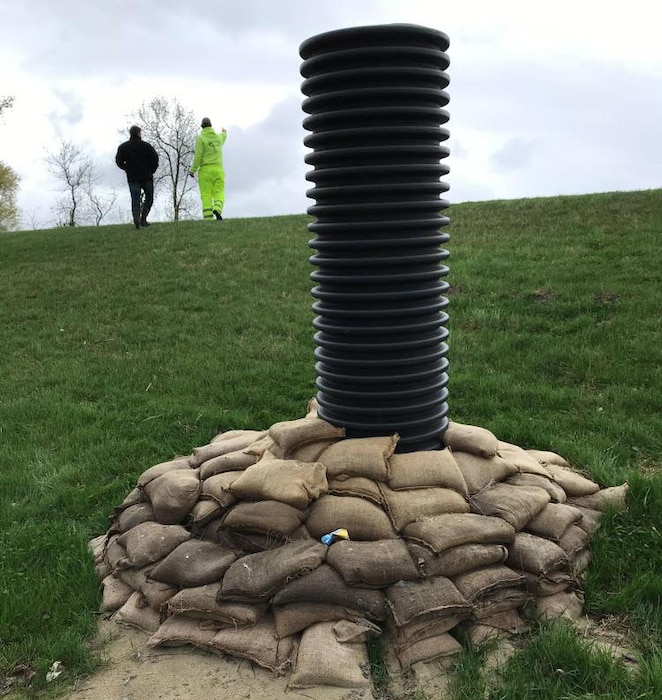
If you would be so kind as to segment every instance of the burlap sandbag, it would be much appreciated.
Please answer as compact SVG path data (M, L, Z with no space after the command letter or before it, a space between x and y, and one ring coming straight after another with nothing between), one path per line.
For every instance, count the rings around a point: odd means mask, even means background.
M579 583L575 573L571 573L566 571L552 571L547 574L541 576L524 571L526 589L529 594L542 597L552 595L570 590L574 590L579 588Z
M379 437L346 439L337 442L329 447L321 454L319 459L327 467L327 475L329 479L336 477L362 477L382 482L386 481L388 477L387 460L394 452L398 439L397 435Z
M507 636L523 633L526 629L526 624L515 609L511 609L488 617L483 617L479 622L466 623L463 627L464 632L467 634L473 646L478 646L501 638Z
M157 612L161 611L163 605L179 590L178 587L158 581L152 580L150 576L155 564L151 564L139 569L129 569L118 572L118 576L128 585L141 594L145 605L150 607Z
M580 575L585 572L590 563L591 557L590 550L587 548L578 553L574 558L571 563L573 571L576 575Z
M497 455L512 465L517 468L518 473L536 475L551 478L549 472L531 455L527 451L520 447L503 441L499 441Z
M177 525L165 525L154 522L144 522L124 533L117 538L117 543L123 547L126 553L126 565L118 568L140 568L157 561L166 556L178 546L190 538L190 534L184 527Z
M529 601L531 597L524 585L520 587L508 587L494 592L483 597L474 603L473 611L473 615L476 620L481 620L505 612L519 608Z
M487 458L478 456L470 453L457 451L453 453L456 462L464 478L468 491L472 495L483 490L492 484L500 482L517 473L517 468L508 462L497 456Z
M103 559L109 536L107 532L106 534L97 536L89 540L87 544L87 548L91 555L95 564L103 560Z
M517 531L523 529L531 519L540 513L550 500L549 492L536 487L518 487L502 483L498 483L472 496L470 502L472 511L487 516L496 516L504 519Z
M578 523L582 518L581 512L569 505L554 503L548 503L540 513L527 523L525 531L558 543L570 525Z
M285 544L275 549L246 555L233 563L224 575L221 592L221 600L267 600L287 582L315 570L325 560L327 549L325 545L314 541L298 541Z
M275 441L271 438L267 432L264 436L247 447L243 451L248 455L252 455L258 458L255 461L263 458L268 453L278 458L282 458L283 456L282 451Z
M499 564L469 571L452 578L452 582L463 597L470 603L477 604L482 600L508 589L515 588L525 591L525 578L523 574L514 570L503 564Z
M258 456L248 453L243 450L238 450L212 458L202 463L199 471L201 480L205 480L215 475L230 472L240 472L258 461Z
M296 651L296 640L292 637L278 639L275 634L274 624L271 616L267 614L258 620L255 626L234 628L230 627L219 629L211 640L210 645L216 651L247 659L280 675L284 674L292 665Z
M336 441L334 440L322 440L299 446L291 450L290 459L306 462L314 462L319 461L320 455Z
M352 540L371 540L392 539L398 537L388 516L382 509L365 499L351 497L324 495L310 506L306 526L312 537L319 538L325 534L339 528L346 528Z
M579 619L583 613L583 609L584 597L582 591L568 591L553 595L536 598L529 602L523 609L525 614L530 617L545 620L553 620L563 617L573 621Z
M274 533L281 536L288 536L298 528L305 519L305 512L279 501L267 500L256 502L242 502L232 507L223 520L223 527L231 529L265 533Z
M203 446L194 448L193 453L189 460L191 467L198 467L209 460L216 457L245 449L265 435L264 431L246 430L239 432L231 437L221 439Z
M504 483L514 486L534 486L546 490L550 495L551 501L557 503L565 503L567 500L567 495L561 486L554 481L551 477L547 477L536 474L526 473L521 473L505 479Z
M284 605L296 602L313 602L336 605L361 611L368 619L375 620L383 619L385 614L385 602L383 593L378 590L348 586L337 571L327 564L323 564L309 574L288 583L279 591L275 594L272 601L273 605Z
M626 483L620 486L604 488L593 494L581 497L578 496L569 498L569 503L590 509L602 512L606 512L611 509L619 511L625 510L626 506L628 490L628 484Z
M214 500L206 500L201 498L201 500L198 500L184 520L185 526L190 527L192 532L198 532L208 523L215 519L220 518L227 509Z
M572 469L554 464L550 464L547 468L553 478L565 491L569 499L573 497L586 496L597 492L600 488L598 484L583 476Z
M402 580L413 580L421 578L404 541L398 539L391 539L370 542L352 541L339 541L329 547L326 562L338 571L347 585L371 588L382 588Z
M134 589L119 578L113 575L108 575L101 581L102 589L102 600L100 608L102 612L118 610L125 604L134 592Z
M240 471L229 471L210 476L204 479L201 484L201 498L210 498L214 500L222 506L227 508L235 503L237 499L231 491L231 484L244 472Z
M385 592L387 608L394 625L399 627L423 619L453 617L468 617L471 612L471 605L449 578L443 577L436 577L418 581L403 581L388 587Z
M200 586L219 581L230 566L237 558L235 553L229 549L210 541L194 539L190 539L180 545L162 560L151 572L151 579L183 587L189 587Z
M401 666L405 670L417 663L422 662L428 662L436 660L448 659L459 655L462 651L462 646L448 632L437 636L428 638L411 645L406 648L401 650L396 647L396 655Z
M509 547L508 557L506 563L514 569L525 571L538 575L545 575L553 571L569 571L570 565L569 558L560 546L549 540L524 532L518 532L514 542Z
M165 473L147 484L144 489L153 508L155 520L161 524L170 525L181 523L189 512L197 500L200 493L201 486L198 471L194 469L179 469Z
M114 613L111 619L116 622L137 628L149 633L156 632L160 626L160 618L159 613L147 606L142 601L142 595L138 592L134 592L122 607Z
M210 441L211 444L215 443L249 435L257 431L242 429L229 429L229 430L218 432ZM258 435L255 439L259 439L266 434L266 431L258 431Z
M316 397L314 397L308 402L306 412L306 417L318 417L318 412L319 404Z
M189 645L210 651L214 649L209 644L218 630L201 625L202 621L183 615L174 615L165 619L158 629L147 641L147 647L175 647Z
M462 424L450 421L443 437L444 444L454 452L464 452L486 458L492 457L496 455L498 448L498 439L488 430L481 427L466 424Z
M565 467L570 467L570 464L561 456L551 451L538 450L534 449L529 449L525 451L537 460L542 466L546 467L549 465L555 465Z
M388 460L388 484L390 488L395 490L438 487L452 489L463 495L468 495L467 487L462 474L449 447L441 450L430 450L399 454L393 454Z
M450 514L437 516L413 522L404 529L403 534L406 539L426 546L433 552L437 554L460 545L480 543L485 544L508 544L514 541L515 531L511 525L501 518L485 516L472 513Z
M279 501L300 509L305 509L311 501L326 492L328 486L325 466L319 462L306 463L294 460L274 460L262 460L246 469L231 485L230 489L237 498L251 501L266 500Z
M113 515L117 515L128 507L147 500L142 488L136 487L130 491L120 505L116 506L113 510Z
M464 496L454 490L447 488L425 488L402 491L394 491L384 485L380 486L385 503L386 511L395 529L400 532L410 523L420 519L450 513L469 513L470 507Z
M426 547L410 541L408 545L411 555L419 571L423 577L443 576L450 577L477 568L505 562L508 554L507 548L500 544L470 544L455 546L436 555Z
M124 510L119 514L110 528L110 532L114 532L123 533L144 522L150 521L154 521L154 513L151 503L147 502L142 502L131 506Z
M304 445L322 440L342 439L345 434L344 428L334 426L324 420L310 417L275 423L268 430L269 435L281 449L284 458L288 458L291 451Z
M368 499L377 505L383 505L384 499L378 482L364 477L353 477L345 478L337 477L329 480L328 485L328 492L330 495L343 496L354 496Z
M315 623L344 620L359 622L365 620L365 614L360 611L332 604L310 602L294 603L271 606L274 618L276 635L280 638L289 636L302 631Z
M559 541L559 545L571 560L589 545L590 535L583 529L576 525L570 525Z
M186 470L190 469L189 457L178 457L171 460L157 464L144 471L138 479L137 484L138 488L142 489L153 480L164 474L174 470Z
M220 625L243 626L254 626L267 610L267 604L252 604L224 601L218 602L218 598L221 592L221 582L196 587L183 589L173 596L167 603L166 610L168 615L178 615L185 614L189 617L211 621Z
M460 623L468 618L468 614L465 613L456 615L447 615L439 617L435 615L423 616L401 626L396 626L391 619L387 619L387 626L389 634L394 641L398 649L402 650L425 639L437 636L453 629Z
M328 685L337 687L370 688L370 676L363 671L369 668L367 649L365 643L344 643L339 641L335 629L337 622L321 622L308 627L304 632L300 642L295 666L288 687L293 688L305 688Z
M600 527L603 515L603 513L599 511L587 508L575 504L572 506L582 513L582 520L576 523L589 534L594 534Z

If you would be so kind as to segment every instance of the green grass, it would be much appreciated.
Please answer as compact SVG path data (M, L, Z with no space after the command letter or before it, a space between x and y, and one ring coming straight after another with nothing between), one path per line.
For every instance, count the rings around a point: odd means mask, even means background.
M138 232L127 225L0 235L0 326L3 341L0 370L0 680L22 663L35 668L34 689L42 688L46 670L55 659L64 663L69 681L96 664L87 644L94 634L100 592L85 546L88 539L105 531L110 510L124 498L143 469L207 442L218 429L261 428L303 415L315 388L307 216L154 225ZM510 443L558 452L608 486L629 480L632 490L628 512L609 517L592 545L594 557L587 579L587 611L596 616L621 616L631 628L652 688L661 682L662 662L654 647L662 646L662 482L660 459L662 436L662 331L660 327L662 191L637 192L463 204L451 207L450 418L485 426ZM556 690L559 678L527 675L521 694L492 697L562 698L601 697L589 675L578 674L577 688ZM531 635L531 647L543 670L546 644L551 652L559 642L543 629ZM478 671L458 674L461 683L485 683ZM628 699L639 686L618 686L611 697ZM523 656L523 666L535 668L529 656Z

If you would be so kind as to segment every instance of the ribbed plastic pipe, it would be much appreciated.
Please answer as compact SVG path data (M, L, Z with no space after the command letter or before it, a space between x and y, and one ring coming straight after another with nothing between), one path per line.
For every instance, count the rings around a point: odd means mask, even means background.
M440 162L450 154L442 142L448 138L446 104L448 37L442 32L416 25L396 24L341 29L311 37L301 44L305 128L311 132L303 142L311 149L304 161L314 167L305 177L315 185L306 194L316 202L306 211L316 219L308 227L315 237L308 244L318 252L309 259L317 269L311 274L314 298L318 416L344 428L348 437L366 437L399 433L398 452L439 449L448 422L446 281L448 252L441 247L450 237L440 229L450 223L443 213L448 204L440 195L449 188L440 180L449 170Z

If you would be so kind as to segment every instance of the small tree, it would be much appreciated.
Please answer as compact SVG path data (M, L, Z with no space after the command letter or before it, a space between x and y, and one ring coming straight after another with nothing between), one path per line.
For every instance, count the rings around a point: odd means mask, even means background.
M61 213L63 217L61 224L72 227L78 225L81 214L86 192L90 190L97 179L94 173L94 165L92 159L83 152L82 148L69 141L61 141L58 151L47 153L46 161L49 172L59 182L62 189L66 192L66 196L60 203Z
M0 233L14 229L18 224L18 211L16 201L16 196L19 184L19 177L12 168L1 162L0 163Z
M187 196L195 186L195 182L187 176L193 158L195 141L197 134L197 123L193 112L187 109L176 99L159 96L143 104L131 118L141 127L143 139L152 144L159 154L160 164L155 177L155 187L166 191L173 220L178 221L182 214L188 213Z
M118 197L118 193L113 187L107 195L101 194L94 186L94 182L90 181L87 186L85 194L87 202L87 207L89 214L89 219L93 222L95 226L100 226L103 219L107 217L115 207Z

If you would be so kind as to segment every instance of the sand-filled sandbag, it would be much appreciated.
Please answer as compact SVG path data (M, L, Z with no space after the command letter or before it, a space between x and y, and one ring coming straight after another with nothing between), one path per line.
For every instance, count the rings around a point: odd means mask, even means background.
M466 572L451 579L457 589L468 602L476 605L483 600L502 591L513 588L525 591L525 579L522 573L514 570L503 564L497 564Z
M335 440L321 440L315 442L304 444L291 450L289 457L291 459L306 462L314 462L318 461L321 454L335 442Z
M526 629L526 624L515 609L511 609L506 611L482 618L478 621L474 623L466 623L463 627L473 646L478 646L493 641L502 637L523 633Z
M210 541L191 539L181 544L161 561L151 572L151 579L183 587L189 587L200 586L219 581L227 570L237 557L234 551Z
M524 609L525 614L531 617L544 620L552 620L562 617L572 620L577 620L582 616L583 610L584 597L582 591L567 591L558 594L536 598L529 602Z
M201 483L201 491L200 498L207 498L212 499L225 508L235 504L237 499L231 490L232 483L244 472L240 471L229 471L212 475L204 479Z
M267 500L255 502L241 502L231 508L223 520L223 524L225 528L265 533L275 533L282 536L288 536L298 528L305 519L305 512L279 501Z
M388 469L387 460L394 452L398 439L397 435L379 437L346 439L337 442L329 447L320 455L319 459L327 469L327 478L331 479L335 477L362 477L382 482L386 481L388 477Z
M221 583L219 582L198 587L186 588L175 594L167 603L166 610L168 615L186 615L193 618L216 622L220 625L243 626L253 626L265 613L267 609L267 604L251 604L227 601L218 602L218 598L221 592Z
M558 543L570 525L577 524L582 518L582 514L579 510L568 505L556 503L548 503L540 513L526 524L525 531Z
M567 500L567 495L561 486L555 482L552 478L530 473L521 473L508 478L503 482L513 486L534 486L546 490L549 494L552 502L559 503L565 503Z
M214 650L247 659L280 675L286 672L293 663L296 650L296 640L292 637L278 639L275 634L273 619L267 614L258 620L255 626L242 627L236 628L231 627L219 629L209 643Z
M238 450L212 458L204 462L200 465L199 472L201 480L205 480L215 475L231 472L240 472L257 462L259 458L257 455L251 454L243 450Z
M136 487L130 491L120 505L115 507L113 510L113 516L117 516L121 512L127 508L138 503L143 502L147 500L142 488Z
M394 491L384 485L380 486L385 504L385 509L395 529L400 532L410 523L420 519L449 513L467 513L470 509L469 504L463 495L455 490L447 488L425 488L402 491Z
M178 470L190 470L190 464L189 457L177 457L177 458L160 463L153 466L144 471L138 479L137 486L140 489L144 489L145 486L155 479L171 471Z
M213 520L221 517L228 508L213 500L206 500L202 499L198 500L184 520L184 525L191 528L191 532L198 532L207 524Z
M204 625L203 621L184 615L174 615L165 619L158 629L147 641L147 647L176 647L189 645L209 651L213 650L210 643L217 631L215 628Z
M435 577L418 581L403 581L388 587L385 592L387 608L395 626L402 626L423 619L454 617L468 617L471 612L471 606L451 580L445 577Z
M313 602L336 605L361 611L369 620L383 620L385 613L385 605L384 594L378 590L348 586L337 571L327 564L323 564L311 573L288 583L279 591L275 594L272 601L273 605L284 605L296 602Z
M559 570L551 571L544 575L540 575L534 574L524 571L527 592L538 597L553 595L570 590L574 590L579 587L579 583L575 573Z
M422 641L427 638L436 637L449 631L468 618L469 613L461 613L463 614L438 616L423 616L418 618L413 621L400 626L396 626L391 619L387 619L387 628L390 636L393 640L399 650L403 650L412 645Z
M471 511L488 516L496 516L504 519L517 531L521 530L530 520L540 513L550 500L549 492L536 487L517 487L502 483L498 483L470 497Z
M125 551L125 562L117 568L141 568L151 563L161 560L182 543L189 539L191 535L185 528L179 525L166 525L154 522L144 522L119 536L116 541Z
M276 635L280 638L289 636L297 633L316 623L343 620L357 622L367 622L363 612L334 604L310 602L294 603L272 606L272 611L274 618Z
M193 453L189 460L191 467L198 467L209 460L216 457L245 449L266 435L264 431L246 430L238 432L231 437L223 438L208 444L193 449Z
M264 500L279 501L300 509L306 508L310 502L326 492L328 486L325 466L319 462L306 463L293 460L272 459L274 460L262 460L246 469L230 486L231 491L237 498L251 501Z
M225 431L221 431L214 436L209 442L213 444L222 441L226 441L235 438L242 437L246 437L256 432L259 434L254 440L258 440L268 433L265 431L258 431L243 429L230 429Z
M402 668L406 670L415 664L421 662L429 662L435 660L441 660L451 658L461 654L463 649L459 642L454 639L449 633L444 633L437 636L424 639L402 649L395 645L395 653Z
M537 460L542 466L546 467L549 465L555 465L569 468L570 464L561 456L551 451L531 449L527 449L526 452Z
M328 492L330 495L343 496L354 496L368 499L377 505L383 506L384 499L378 482L364 477L353 477L345 478L337 477L329 480L328 485Z
M466 452L456 452L452 453L461 472L467 487L468 493L472 495L481 491L493 484L500 482L517 473L517 468L505 460L497 456L487 457L482 457Z
M153 507L154 517L157 522L167 525L174 525L182 522L197 500L200 493L201 484L197 470L191 469L177 469L166 473L149 482L144 488L146 494Z
M344 428L334 426L320 418L310 417L275 423L269 429L268 434L281 449L284 458L289 457L289 452L306 444L325 440L342 439L345 434Z
M601 524L603 513L599 511L587 508L575 504L572 506L582 513L582 519L576 524L583 529L590 535L595 533L599 528Z
M583 529L576 525L571 525L559 540L559 545L571 560L574 558L589 545L590 535Z
M149 577L155 565L151 564L140 569L129 569L118 572L118 576L128 585L141 594L145 605L150 607L156 611L160 611L163 605L179 590L176 586L153 580Z
M423 577L443 576L450 577L477 568L505 562L508 554L507 548L500 544L468 544L456 546L435 555L426 547L410 541L408 548L413 559L419 571Z
M352 643L338 641L337 622L321 622L308 627L304 632L300 641L295 665L289 685L292 688L305 688L328 685L339 687L370 688L370 675L364 671L369 667L367 649L364 642Z
M463 495L468 495L466 483L450 449L433 450L399 454L393 454L388 460L388 487L394 490L438 487L452 489Z
M156 632L160 626L160 618L159 613L144 604L140 593L134 592L122 607L112 616L112 620L116 622L134 627L150 633Z
M392 539L398 537L387 514L380 508L366 499L340 496L324 495L310 506L306 526L312 537L317 538L338 528L346 528L352 540L371 540Z
M134 589L119 578L113 575L108 575L102 581L102 600L100 608L101 611L115 611L122 607L128 600L134 592Z
M584 496L574 496L568 499L570 504L602 512L606 512L611 509L621 511L626 508L628 489L627 483L620 486L605 488L592 494Z
M563 488L569 498L589 495L597 492L600 488L598 484L580 474L572 469L554 464L549 464L547 467L554 480Z
M511 567L538 575L545 575L552 571L569 571L570 563L568 556L560 546L549 540L524 532L518 532L514 541L509 547L509 553L506 562Z
M482 427L450 421L443 436L443 441L446 446L451 448L452 452L464 452L487 458L492 457L497 454L498 446L498 441L492 432Z
M325 559L327 552L327 547L319 542L311 541L300 541L285 544L275 549L246 555L233 563L224 575L219 602L223 600L255 600L259 601L267 600L286 583L317 569Z
M329 547L326 560L328 564L338 571L347 585L371 588L382 588L401 580L409 580L421 578L404 541L390 539L370 542L352 541L339 541Z
M263 437L250 444L250 445L242 450L245 454L257 457L256 461L263 458L268 453L279 458L283 457L281 449L273 439L267 432Z
M456 546L468 544L508 544L514 541L515 531L511 525L501 518L485 516L471 513L449 514L436 516L413 522L404 529L403 534L405 538L428 547L431 551L437 554Z
M121 512L116 518L114 522L110 527L109 532L123 533L144 522L150 521L154 521L154 512L151 503L145 501L130 506Z
M518 473L543 476L549 478L551 477L548 471L531 455L521 447L499 440L498 445L497 455L513 466L517 468Z

